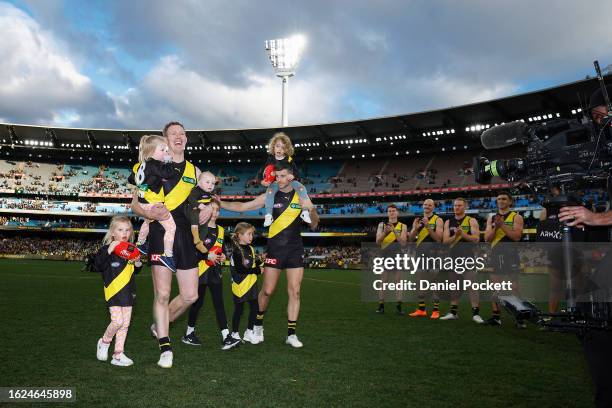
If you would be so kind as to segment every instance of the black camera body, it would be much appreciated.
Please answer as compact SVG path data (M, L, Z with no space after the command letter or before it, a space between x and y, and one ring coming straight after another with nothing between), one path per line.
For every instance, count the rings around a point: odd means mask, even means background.
M557 120L535 126L529 126L521 122L514 122L489 129L481 136L484 147L501 148L520 143L526 146L526 157L501 160L490 160L483 156L474 157L474 170L476 182L480 184L489 184L493 176L498 176L511 182L524 182L531 185L534 189L547 188L557 185L564 185L566 189L578 188L606 180L612 168L612 137L608 126L600 128L588 119L583 123L576 120Z

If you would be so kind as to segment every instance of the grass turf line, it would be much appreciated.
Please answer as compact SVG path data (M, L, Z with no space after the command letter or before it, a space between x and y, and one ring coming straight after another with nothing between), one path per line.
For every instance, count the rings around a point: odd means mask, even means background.
M283 275L265 318L265 343L256 346L244 345L235 350L222 351L209 293L198 322L197 333L203 341L203 347L187 346L179 341L187 323L185 314L171 328L175 359L173 368L167 371L157 367L158 349L148 330L151 321L152 286L149 268L136 277L138 296L126 345L126 354L134 360L135 366L123 368L96 361L95 345L108 323L108 312L103 301L102 282L98 274L80 272L81 263L1 260L0 267L0 310L5 328L2 341L4 353L0 386L71 386L76 388L77 406L314 406L453 406L457 407L492 406L592 406L592 388L578 341L573 335L540 332L531 325L528 330L516 330L506 315L503 327L482 327L471 322L469 305L461 304L460 320L446 322L395 316L393 303L388 303L386 315L375 315L376 304L360 302L360 273L352 271L307 270L302 288L302 305L297 332L306 347L297 351L284 344L286 333L286 282ZM227 316L231 319L233 307L227 278L229 274L224 272L224 292ZM489 317L488 304L482 304L482 316ZM246 312L240 325L242 333L246 325ZM178 291L173 281L173 295ZM442 313L449 307L442 304Z

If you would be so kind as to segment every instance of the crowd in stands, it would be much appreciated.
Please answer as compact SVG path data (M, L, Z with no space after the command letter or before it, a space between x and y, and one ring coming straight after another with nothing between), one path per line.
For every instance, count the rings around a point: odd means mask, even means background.
M84 260L89 253L97 251L101 245L101 240L70 239L66 238L60 239L50 239L23 237L14 237L8 238L0 236L0 255L35 255L47 257L60 257L69 260L75 260L79 261Z
M305 256L306 262L309 268L338 268L340 269L347 268L352 265L356 265L361 263L361 249L357 246L317 246L313 248L305 248Z

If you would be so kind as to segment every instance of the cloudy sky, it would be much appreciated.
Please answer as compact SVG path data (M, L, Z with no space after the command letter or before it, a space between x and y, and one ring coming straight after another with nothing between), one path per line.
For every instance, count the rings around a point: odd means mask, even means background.
M229 0L152 0L144 1L0 0L0 122L107 128L158 129L169 120L181 120L190 129L206 129L280 126L280 80L275 78L264 48L264 41L303 32L309 41L296 77L290 81L290 124L342 121L420 111L470 103L529 91L581 79L593 72L592 61L598 58L602 67L612 64L612 38L609 20L612 15L612 2L549 0L428 0L313 0L307 1Z

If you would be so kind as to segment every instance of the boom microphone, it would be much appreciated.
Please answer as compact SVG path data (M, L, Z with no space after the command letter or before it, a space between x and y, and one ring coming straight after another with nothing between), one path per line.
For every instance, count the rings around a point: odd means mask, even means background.
M484 131L481 135L481 142L484 148L488 150L493 149L498 149L525 142L528 140L528 127L524 122L518 121L514 121L506 124L495 126Z

